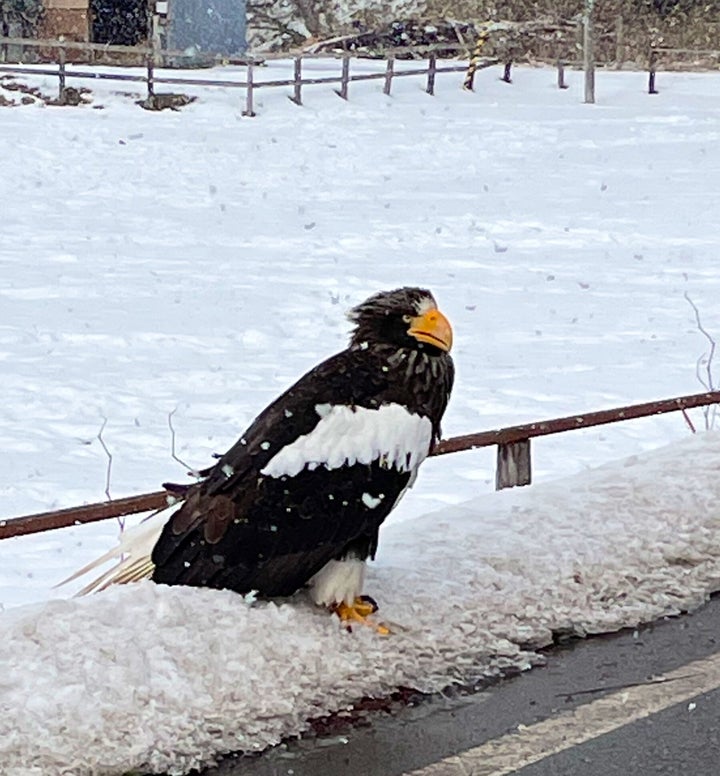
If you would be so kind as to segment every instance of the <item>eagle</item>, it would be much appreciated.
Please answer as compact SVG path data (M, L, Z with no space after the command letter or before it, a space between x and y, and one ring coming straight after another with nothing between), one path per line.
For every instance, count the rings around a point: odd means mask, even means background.
M366 623L377 607L371 598L362 595L366 561L375 557L380 526L415 480L419 467L441 437L441 421L453 387L452 330L430 291L412 286L374 294L347 314L353 326L348 347L313 368L263 410L238 441L190 486L164 486L183 501L167 518L167 510L123 535L119 546L71 577L75 578L111 558L120 558L120 562L81 592L148 577L159 584L207 587L270 598L289 596L306 587L313 602L334 611L348 627L354 622Z

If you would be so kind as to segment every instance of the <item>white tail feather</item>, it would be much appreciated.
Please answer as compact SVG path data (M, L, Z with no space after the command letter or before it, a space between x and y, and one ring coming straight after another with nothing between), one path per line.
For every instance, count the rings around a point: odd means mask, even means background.
M98 577L94 579L76 594L80 596L96 591L102 590L113 584L123 584L151 577L154 567L151 558L152 551L171 513L168 509L151 515L139 524L122 532L118 545L85 566L57 585L59 587L83 576L112 560L117 559L117 563Z

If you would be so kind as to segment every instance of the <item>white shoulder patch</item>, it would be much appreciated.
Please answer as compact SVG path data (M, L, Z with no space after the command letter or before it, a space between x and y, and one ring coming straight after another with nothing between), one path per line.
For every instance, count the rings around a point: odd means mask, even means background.
M428 454L432 437L432 425L429 419L410 412L399 404L388 404L375 409L337 405L329 407L322 405L321 418L314 429L280 450L262 470L262 474L272 477L295 476L306 467L312 469L322 466L332 470L357 463L368 464L379 459L387 468L395 468L400 471L415 471Z

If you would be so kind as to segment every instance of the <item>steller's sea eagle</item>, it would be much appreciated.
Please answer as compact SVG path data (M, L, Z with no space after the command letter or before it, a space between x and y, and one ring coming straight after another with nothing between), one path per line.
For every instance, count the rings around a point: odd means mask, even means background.
M170 491L182 492L183 504L167 518L167 510L125 534L119 547L76 574L84 573L112 557L124 558L82 592L148 577L160 584L210 587L269 597L289 596L307 585L314 603L333 609L344 622L363 621L375 609L361 597L366 560L375 556L380 525L414 481L419 467L441 435L440 423L453 386L452 328L428 290L407 287L374 294L347 314L354 326L348 348L320 363L268 406L237 441L197 483L185 487L166 485Z

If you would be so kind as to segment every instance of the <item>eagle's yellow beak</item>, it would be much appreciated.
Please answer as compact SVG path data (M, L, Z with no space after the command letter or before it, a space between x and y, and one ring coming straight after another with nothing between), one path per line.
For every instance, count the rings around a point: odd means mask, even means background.
M438 310L433 308L418 316L410 319L410 327L407 332L419 341L430 344L447 352L451 350L453 338L452 328L446 317Z

